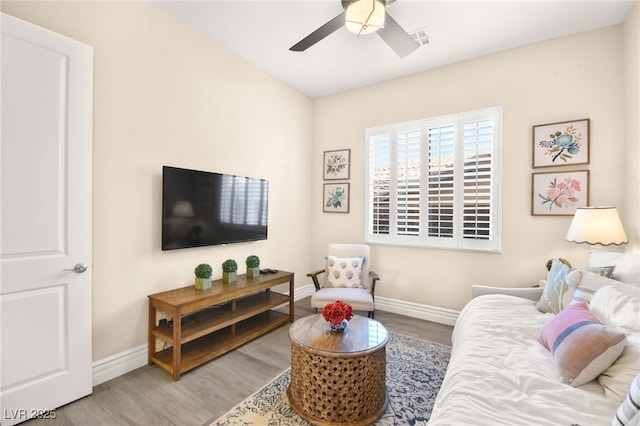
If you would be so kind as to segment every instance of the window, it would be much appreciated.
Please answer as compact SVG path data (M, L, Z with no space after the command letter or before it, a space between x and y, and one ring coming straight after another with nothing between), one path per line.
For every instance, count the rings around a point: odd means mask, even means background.
M500 171L502 120L502 107L488 109L417 121L366 129L367 158L366 199L366 242L460 249L499 251L501 238L499 222L500 202Z

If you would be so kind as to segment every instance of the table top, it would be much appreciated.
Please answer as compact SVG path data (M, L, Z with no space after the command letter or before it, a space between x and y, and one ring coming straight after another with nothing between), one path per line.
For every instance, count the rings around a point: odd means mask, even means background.
M223 302L247 295L247 294L264 289L293 280L294 273L285 271L278 271L277 273L271 274L261 274L255 278L248 278L243 274L237 276L237 281L230 283L223 283L222 279L212 281L212 288L204 290L197 290L193 284L180 288L170 290L154 294L147 296L151 300L169 304L175 306L182 306L194 303L203 303L206 301L210 304Z
M329 353L344 354L352 354L371 351L386 345L388 338L388 333L385 327L375 320L359 315L353 316L344 332L333 332L320 313L299 319L292 324L289 332L292 342L303 346L311 350Z

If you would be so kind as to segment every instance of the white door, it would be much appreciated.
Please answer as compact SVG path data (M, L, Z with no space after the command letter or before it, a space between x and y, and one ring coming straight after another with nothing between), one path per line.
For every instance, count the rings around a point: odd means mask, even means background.
M91 304L92 264L91 216L92 198L92 99L93 48L2 13L1 68L1 124L0 307L0 364L0 423L8 426L35 416L54 417L56 408L92 392Z

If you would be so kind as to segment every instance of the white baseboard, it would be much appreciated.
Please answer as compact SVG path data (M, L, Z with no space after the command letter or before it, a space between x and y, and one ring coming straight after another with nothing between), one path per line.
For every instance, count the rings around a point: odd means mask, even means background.
M121 352L98 361L94 362L92 367L93 387L141 367L148 363L148 345L144 344L137 347Z
M375 308L378 310L395 313L411 317L453 326L455 323L459 314L459 311L411 302L376 296L375 299Z
M294 300L297 301L306 297L310 297L315 291L315 287L311 284L309 284L302 287L299 287L295 289L295 291Z
M426 320L442 324L451 325L455 325L459 311L411 302L398 300L385 297L375 296L375 308L378 310L395 313L407 316ZM296 289L295 300L310 296L314 293L315 290L313 285L310 284Z
M148 344L136 347L94 362L92 367L93 387L143 366L148 364ZM376 309L449 325L454 325L459 312L454 310L382 297L376 296ZM294 300L299 300L312 295L315 290L313 285L309 284L295 289Z

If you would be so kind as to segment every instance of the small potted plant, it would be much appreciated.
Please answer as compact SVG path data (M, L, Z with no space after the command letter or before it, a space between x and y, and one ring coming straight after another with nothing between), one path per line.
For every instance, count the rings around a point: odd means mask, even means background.
M254 255L251 255L246 258L246 278L258 278L260 274L260 270L259 268L260 264L260 260L258 256Z
M569 261L563 258L557 258L557 260L558 260L566 265L570 268L571 268L571 265ZM546 264L546 269L549 271L551 268L553 261L553 259L549 259Z
M222 266L223 272L223 283L231 283L237 281L237 262L233 259L228 259L223 262Z
M194 270L195 276L195 288L199 290L203 290L210 289L212 286L211 278L212 274L212 268L209 264L203 263L196 266Z

